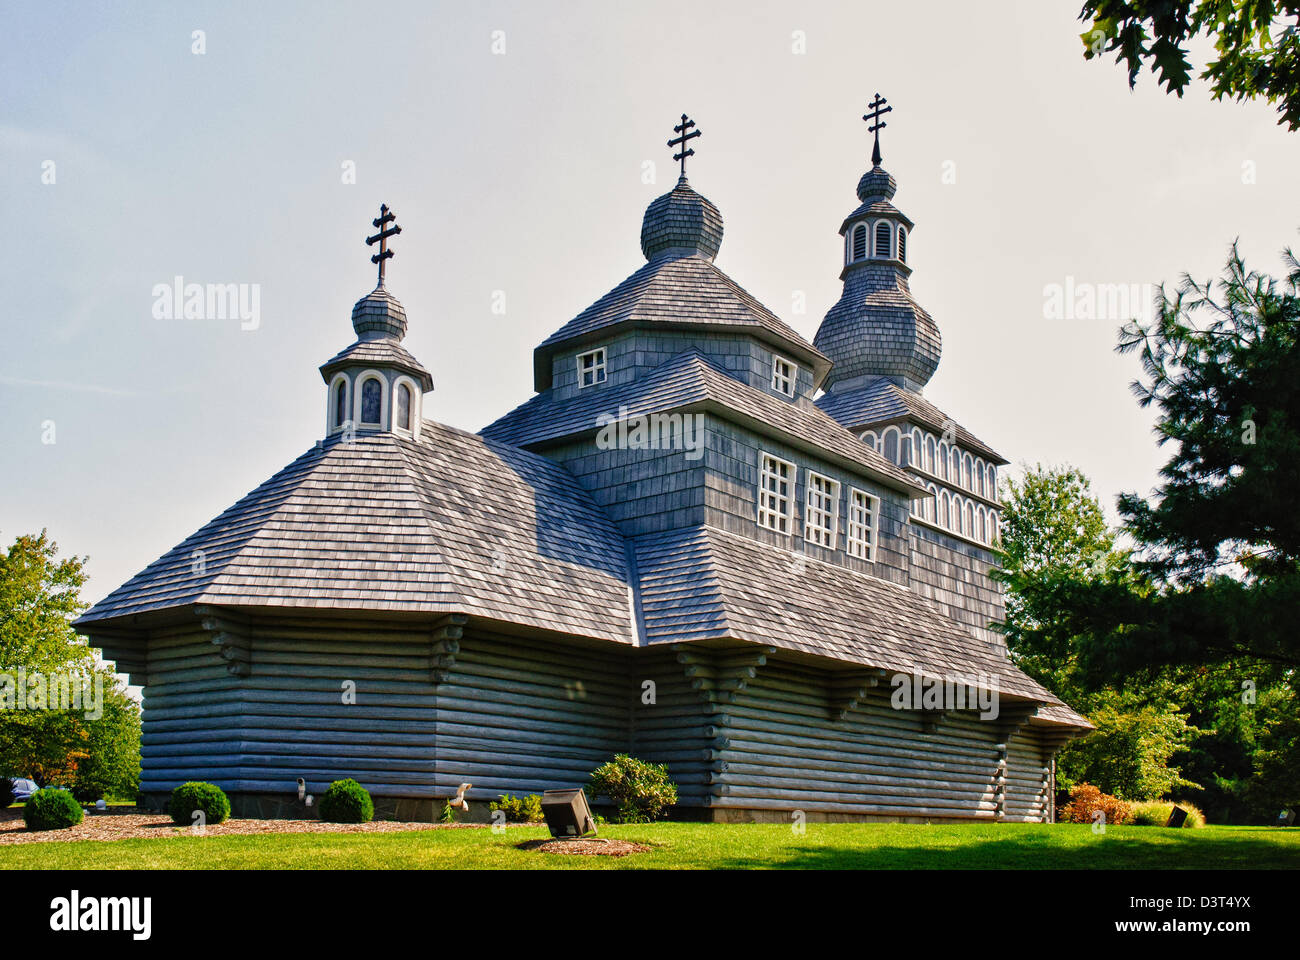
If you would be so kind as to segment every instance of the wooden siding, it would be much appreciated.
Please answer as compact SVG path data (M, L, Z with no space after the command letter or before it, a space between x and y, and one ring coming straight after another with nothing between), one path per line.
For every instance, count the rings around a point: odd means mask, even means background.
M1034 821L1048 816L1051 750L1033 726L1020 725L1002 753L1000 727L969 712L949 714L929 733L917 713L891 710L887 685L852 703L834 694L836 675L787 661L768 662L771 647L618 650L496 634L472 625L435 660L435 630L428 624L278 619L248 626L248 673L233 676L208 632L198 626L155 631L149 639L144 714L142 791L160 795L184 780L208 780L233 793L292 796L300 776L317 795L334 779L354 776L378 798L430 799L451 795L462 782L473 783L469 798L482 801L582 783L596 766L623 750L669 766L685 810L757 811L908 818L967 817ZM343 703L343 682L356 683L356 703ZM645 696L645 681L654 681L653 702ZM1004 799L996 788L1003 768Z
M787 811L796 809L819 814L865 814L887 818L998 818L999 733L996 722L980 720L975 712L949 712L931 734L924 732L920 714L890 708L888 687L874 689L841 720L831 720L830 675L776 662L762 668L725 709L727 721L722 757L727 768L710 803L711 807ZM1012 741L1007 767L1006 819L1038 819L1046 792L1040 750Z
M633 700L625 655L467 630L447 680L437 688L437 779L441 794L454 793L459 783L472 782L471 799L493 800L504 793L529 793L581 784L596 766L629 748L628 732Z
M912 551L908 585L915 593L933 602L942 614L966 626L976 637L1004 647L1002 636L989 628L990 622L1002 622L1005 617L1004 586L989 576L995 565L994 556L989 550L944 534L921 524L909 524Z

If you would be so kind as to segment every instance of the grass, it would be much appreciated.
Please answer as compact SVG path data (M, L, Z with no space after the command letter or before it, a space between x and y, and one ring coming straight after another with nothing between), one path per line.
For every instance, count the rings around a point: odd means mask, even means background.
M1212 826L1195 830L1110 826L1104 835L1093 834L1089 825L995 824L967 825L809 824L801 836L785 825L662 823L602 828L601 834L653 845L653 851L622 858L544 854L517 850L514 844L546 836L544 828L514 828L495 834L487 828L363 834L274 834L104 841L44 842L0 846L0 869L525 869L534 868L593 869L785 868L954 869L1024 868L1151 869L1300 868L1300 829Z

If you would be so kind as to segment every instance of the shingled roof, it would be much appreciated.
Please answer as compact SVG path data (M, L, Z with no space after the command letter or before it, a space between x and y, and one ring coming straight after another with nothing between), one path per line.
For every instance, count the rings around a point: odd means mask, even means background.
M623 643L631 642L625 553L621 536L569 472L545 458L426 420L417 441L390 434L361 435L352 443L335 438L313 448L94 606L75 625L84 631L131 615L191 604L433 613L456 612Z
M863 443L820 409L799 406L754 388L725 372L694 348L678 354L637 380L580 396L556 400L549 394L540 394L483 429L482 435L513 445L535 448L599 430L597 419L602 413L616 418L625 407L628 417L675 411L710 409L727 419L736 420L764 434L775 435L794 446L849 463L890 486L915 495L927 493L912 476Z
M945 431L951 423L955 428L955 436L959 445L982 454L985 458L999 465L1009 463L1003 457L919 394L907 390L887 379L879 379L862 388L823 394L815 403L818 407L850 431L858 432L874 425L909 418L919 424L939 432Z
M549 388L551 379L551 358L561 347L583 342L616 325L652 325L658 328L680 327L748 331L775 345L813 370L814 382L819 384L830 368L830 361L794 329L782 321L705 257L664 254L654 258L545 340L535 350L535 387L539 392Z
M730 638L871 667L942 679L993 680L1002 694L1039 702L1038 720L1088 728L1090 724L1020 670L1006 656L964 630L915 593L893 583L767 545L708 526L642 536L633 541L641 587L640 599L646 637L650 644Z

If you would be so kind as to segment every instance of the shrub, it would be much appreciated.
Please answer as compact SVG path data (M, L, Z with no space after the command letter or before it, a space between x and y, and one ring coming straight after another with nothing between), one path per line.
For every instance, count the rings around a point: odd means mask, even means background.
M12 804L14 799L15 793L12 779L0 776L0 809L6 808Z
M615 805L616 813L612 820L616 823L641 823L652 822L677 801L677 788L668 778L667 764L653 764L619 753L612 761L604 764L593 771L588 792L592 798L603 794Z
M1168 801L1149 801L1132 804L1131 821L1134 826L1166 826L1175 804ZM1202 810L1189 803L1181 801L1176 804L1183 808L1188 814L1183 826L1197 828L1205 826L1206 821Z
M23 818L28 830L39 831L68 828L80 823L84 816L82 808L70 792L47 788L35 791L26 802L23 811Z
M1105 817L1105 824L1118 825L1128 822L1131 808L1129 804L1111 795L1102 793L1097 787L1086 783L1080 783L1071 790L1069 802L1059 811L1058 820L1077 823L1093 823L1095 811L1101 810Z
M319 801L320 818L325 821L340 823L365 823L371 821L374 816L373 802L368 791L352 778L335 781L331 784Z
M540 822L544 819L541 802L542 798L537 794L531 794L521 797L504 794L500 800L489 803L489 809L493 811L500 810L505 813L508 822Z
M172 790L168 806L168 812L175 823L184 826L193 825L195 811L202 811L205 824L218 824L227 819L230 813L230 803L223 791L215 785L204 782L187 782Z

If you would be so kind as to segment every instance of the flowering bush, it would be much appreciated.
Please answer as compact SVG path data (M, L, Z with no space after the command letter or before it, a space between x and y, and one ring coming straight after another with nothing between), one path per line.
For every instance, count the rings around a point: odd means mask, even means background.
M1123 824L1129 821L1131 808L1129 804L1111 795L1102 793L1097 787L1087 783L1080 783L1070 792L1070 801L1059 811L1058 820L1066 822L1081 823L1093 823L1095 812L1099 810L1104 814L1106 824L1115 825Z

